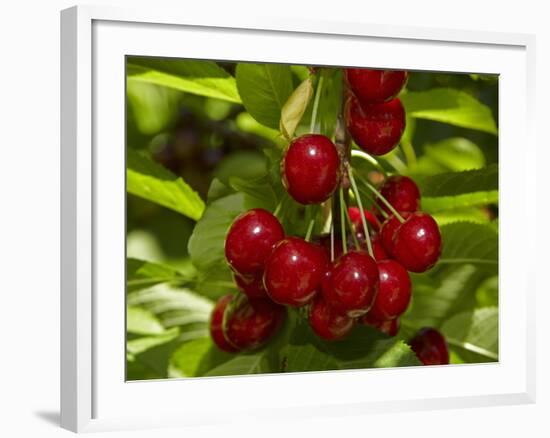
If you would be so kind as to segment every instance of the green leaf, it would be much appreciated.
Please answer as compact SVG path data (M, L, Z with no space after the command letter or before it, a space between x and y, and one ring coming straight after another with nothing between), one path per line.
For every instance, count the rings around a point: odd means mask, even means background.
M425 175L432 175L449 172L459 172L463 171L484 168L486 162L484 154L480 147L471 141L467 139L459 137L453 137L435 143L423 145L424 154L419 157L409 170L409 174L416 178L421 178Z
M127 292L148 288L157 284L161 283L174 281L183 283L191 281L195 278L195 273L192 269L188 269L185 273L168 266L161 264L130 258L126 258Z
M434 213L452 209L457 209L478 206L482 206L490 204L497 204L499 200L499 195L498 191L491 191L487 192L477 192L454 196L432 197L426 197L422 198L422 209L429 213Z
M266 174L260 177L252 179L247 179L236 177L232 177L229 181L230 185L235 191L244 193L249 196L250 199L253 199L257 207L260 207L271 211L275 210L277 203L277 197L270 183L269 178Z
M174 121L177 114L178 105L181 94L175 90L139 81L129 79L127 82L127 95L130 108L129 115L133 115L137 127L141 133L148 135L157 134L167 127L170 123Z
M220 376L243 375L267 373L271 372L269 353L268 348L255 353L240 354L205 373L204 376Z
M475 305L475 291L481 275L474 265L468 264L445 269L435 278L424 275L410 274L413 282L413 292L411 305L402 320L404 324L412 325L417 329L428 326L437 327L447 318L455 313L465 309L472 309Z
M190 93L237 103L241 102L234 78L215 63L210 61L184 60L173 60L139 57L132 57L127 65L128 81L139 81L171 88Z
M369 327L361 326L356 326L350 335L343 340L330 342L323 341L313 334L307 323L302 320L297 325L282 353L286 366L284 371L291 372L315 371L342 369L355 369L406 366L421 365L411 348L400 340L389 337Z
M404 93L400 96L405 108L407 114L417 118L427 119L450 124L466 128L478 130L497 135L497 128L491 112L490 108L480 102L469 94L459 90L447 88L437 88L426 91L410 92Z
M291 70L289 66L272 64L258 64L238 63L236 72L237 87L245 107L252 117L262 124L271 128L278 129L282 108L293 91Z
M463 222L449 224L441 227L442 240L443 244L442 254L438 262L438 266L457 264L472 264L477 266L485 271L495 274L498 272L498 234L491 225Z
M297 87L287 100L282 109L279 129L285 138L290 141L293 137L294 133L306 110L313 95L313 89L312 78L308 77Z
M206 270L208 267L220 262L224 259L224 243L226 235L232 222L241 212L245 211L245 196L241 193L227 196L217 200L208 205L202 217L196 225L188 243L188 250L194 265L200 270Z
M144 309L136 307L128 307L126 316L127 326L127 332L130 333L145 335L157 335L162 334L166 331L160 322L153 313Z
M497 275L492 277L488 278L480 285L476 291L476 299L478 307L487 307L498 306L498 296L499 280Z
M419 177L414 180L419 187L423 198L426 197L433 197L452 196L469 193L494 191L498 190L498 167L495 163L482 169L458 172L450 172L424 177Z
M464 312L456 315L447 321L442 325L441 330L451 348L457 351L458 355L469 362L483 362L498 361L498 309L495 307L487 307L468 312Z
M173 174L158 164L154 162L144 154L137 152L130 148L127 148L127 191L130 193L161 205L196 220L200 218L204 210L204 203L198 194L192 189L179 177Z
M489 223L490 219L486 211L480 208L472 207L466 207L468 208L446 209L439 212L430 212L440 227L441 226L456 222L471 222L485 224ZM429 212L428 209L425 210Z
M200 376L217 366L235 357L233 354L226 353L218 349L213 343L210 337L204 337L187 342L183 344L172 353L170 360L170 369L169 373L171 377L191 377Z
M187 289L173 287L167 284L159 284L153 287L128 294L127 301L127 305L131 307L139 307L148 311L156 316L165 328L170 327L178 326L182 333L181 340L188 340L206 336L208 333L208 323L214 303L209 299L194 292Z
M258 178L266 174L267 168L265 155L258 151L251 151L243 150L231 153L220 162L216 168L215 173L215 177L223 183L227 185L231 177L238 177L244 179L251 179Z
M161 334L154 336L147 336L134 339L127 341L127 352L132 355L137 355L151 349L173 341L179 334L179 329L176 327L165 331Z

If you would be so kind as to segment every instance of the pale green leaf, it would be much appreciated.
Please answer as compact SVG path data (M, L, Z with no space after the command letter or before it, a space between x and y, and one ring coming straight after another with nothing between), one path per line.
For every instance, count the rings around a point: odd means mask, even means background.
M304 114L313 95L313 89L312 78L308 77L296 88L287 100L282 109L279 129L285 138L290 141L293 137L294 133Z
M235 78L218 66L215 62L207 61L150 58L140 57L132 57L127 65L128 81L136 81L159 85L190 93L224 100L240 104L240 98L237 90Z
M282 108L293 91L292 80L292 74L289 66L285 65L269 64L258 64L238 63L236 72L237 87L243 103L249 114L260 123L271 128L278 129Z
M400 97L405 107L407 114L413 117L432 120L458 126L487 132L493 134L497 134L497 128L492 114L490 108L485 105L469 94L459 90L447 88L437 88L425 91L411 92L403 93Z
M200 218L204 210L204 203L198 194L179 177L173 174L158 164L154 162L144 154L137 152L130 148L127 148L127 191L132 194L156 203L196 220Z

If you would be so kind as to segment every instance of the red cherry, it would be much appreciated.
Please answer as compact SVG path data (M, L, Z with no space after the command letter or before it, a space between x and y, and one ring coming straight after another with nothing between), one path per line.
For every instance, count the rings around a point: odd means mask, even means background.
M363 225L359 207L349 207L348 211L350 219L354 226L357 231L363 231ZM367 225L373 229L374 231L378 231L380 227L380 223L375 215L370 211L366 209L363 209L367 223Z
M223 330L223 320L225 311L233 296L231 293L220 298L215 305L210 318L210 333L213 340L219 349L228 352L236 352L237 348L230 344L224 335Z
M406 311L411 299L411 281L408 272L397 262L393 260L384 260L378 261L379 279L379 286L378 293L369 312L373 319L384 320L395 319Z
M376 233L370 236L370 239L374 257L375 260L383 260L389 258L381 242L380 234ZM362 250L364 251L368 251L368 247L362 232L357 232L356 235L357 238ZM353 241L350 242L349 247L353 247Z
M439 228L435 220L428 214L421 212L415 212L410 215L401 226L398 227L395 233L394 240L393 256L398 261L409 271L419 273L424 272L434 266L440 256L442 243Z
M396 232L401 225L400 219L392 215L386 219L382 225L380 233L380 240L383 247L385 251L390 257L394 257L395 245L394 241ZM404 212L400 214L405 220L409 215L409 213Z
M244 295L236 307L228 317L227 324L226 337L229 342L239 349L252 349L257 348L264 344L275 334L280 327L286 314L285 307L278 305L267 299L248 300Z
M257 274L248 276L243 276L236 274L233 275L234 280L239 289L244 293L251 299L264 298L268 298L268 297L263 284L263 272L259 273L261 274Z
M274 248L265 265L264 280L264 285L270 298L277 303L293 306L302 306L312 299L320 285L328 263L327 256L320 246L295 237L288 237L278 243Z
M322 135L314 134L308 134L297 138L290 143L281 164L282 169L283 183L290 195L298 202L302 204L318 204L328 199L337 187L339 181L340 161L336 148L330 139Z
M238 216L234 221L227 235L225 242L225 255L228 262L233 270L242 275L247 275L260 273L263 269L265 260L271 252L273 246L279 241L284 238L284 231L282 226L276 217L267 211L262 209L252 209Z
M389 152L395 148L399 142L405 128L405 111L399 99L390 100L389 102L377 104L360 104L357 99L352 96L347 100L346 109L346 118L347 128L354 140L360 148L373 155L383 155Z
M315 333L321 338L327 340L335 340L343 338L350 332L353 327L353 319L337 312L330 306L322 296L318 295L311 305L309 316L309 323Z
M392 176L386 180L380 190L383 197L399 212L414 212L420 209L420 192L418 187L414 181L410 178L405 176ZM377 202L387 213L391 213L387 206L379 199Z
M371 326L384 333L390 336L396 336L399 331L400 325L399 318L395 318L390 320L380 320L373 317L370 312L363 316L360 321L365 324Z
M380 103L391 99L397 96L407 81L408 75L407 71L381 70L377 70L361 68L349 68L345 70L346 80L352 91L362 103Z
M326 276L323 282L322 289L324 297L335 310L341 313L344 313L353 318L365 314L371 307L377 292L379 280L378 275L378 269L375 260L363 251L351 251L339 258L332 266L330 270L330 275Z
M422 328L409 343L412 349L424 365L443 365L449 363L449 354L446 340L440 332L433 328Z

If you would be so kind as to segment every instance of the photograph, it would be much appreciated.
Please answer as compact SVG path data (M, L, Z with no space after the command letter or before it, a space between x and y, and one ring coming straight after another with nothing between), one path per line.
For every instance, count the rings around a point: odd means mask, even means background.
M499 74L390 69L368 64L368 54L358 55L357 65L338 66L283 64L242 61L125 56L126 185L126 381L431 366L478 364L499 362Z

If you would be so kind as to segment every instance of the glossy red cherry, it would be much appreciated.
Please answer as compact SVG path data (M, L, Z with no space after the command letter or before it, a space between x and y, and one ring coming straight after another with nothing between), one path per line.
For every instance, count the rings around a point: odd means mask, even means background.
M377 292L379 281L377 264L373 258L363 251L351 251L339 258L332 266L330 270L330 275L326 276L322 285L322 291L325 298L332 307L340 313L344 313L353 318L365 314L371 307Z
M327 267L328 261L325 252L319 245L294 237L288 237L278 243L274 248L265 265L264 280L264 286L270 298L277 303L292 306L302 306L311 300L320 286L322 279Z
M215 305L210 318L210 332L212 339L218 348L226 352L234 352L238 351L237 348L230 344L226 338L223 331L223 320L225 311L233 296L231 293L220 298Z
M420 190L414 181L410 178L406 176L390 176L385 182L381 188L380 191L382 195L398 212L414 212L420 209ZM390 214L391 213L387 206L379 199L378 203L384 211Z
M249 300L243 295L238 303L227 318L226 339L235 347L242 350L248 350L257 348L266 343L277 331L280 327L286 314L285 307L278 305L267 299Z
M360 104L356 98L352 96L348 98L346 106L346 122L348 130L357 145L365 151L373 155L383 155L389 152L395 148L399 142L405 128L405 111L399 99L390 100L389 102L376 104Z
M384 333L390 336L396 336L399 331L400 325L399 318L395 318L390 320L380 320L373 317L370 312L363 316L360 321L364 324L371 326Z
M395 249L395 245L394 241L396 232L401 225L400 219L392 215L386 219L382 225L380 233L380 241L384 249L388 256L393 257ZM401 213L401 215L405 220L410 214L406 212Z
M283 183L290 195L298 202L302 204L315 204L320 203L328 199L334 191L338 184L340 171L340 160L336 148L330 139L325 136L317 134L308 134L297 138L290 143L281 164L281 171L283 178Z
M408 272L397 262L393 260L382 260L377 262L379 273L379 287L378 292L369 313L374 319L381 320L387 320L396 318L405 312L410 302L412 284Z
M260 209L252 209L238 216L234 221L227 235L225 242L225 255L228 262L233 270L242 275L247 275L256 274L263 271L265 259L269 256L274 245L279 241L284 238L284 231L282 226L276 217L266 210Z
M264 298L268 298L268 297L263 284L263 272L259 273L261 274L256 274L248 276L244 276L236 274L233 275L236 284L240 290L244 293L251 299Z
M391 99L397 96L407 81L408 74L406 71L384 70L377 70L361 68L349 68L345 70L346 80L352 91L362 103L380 103Z
M359 207L349 207L348 211L350 219L354 226L357 231L363 231L363 225ZM364 208L363 210L367 224L374 231L378 231L380 227L380 223L375 215L370 211Z
M433 267L439 258L441 251L442 243L439 228L435 220L428 214L421 212L415 212L406 218L405 222L398 227L395 233L394 240L393 255L395 259L409 271L419 273L424 272Z
M447 344L445 338L440 332L433 328L422 328L409 343L412 349L420 360L425 365L443 365L449 363L449 354Z
M350 332L353 327L354 322L352 318L337 312L331 307L321 295L318 295L312 303L309 314L309 323L314 332L321 338L327 340L335 340L343 338Z

